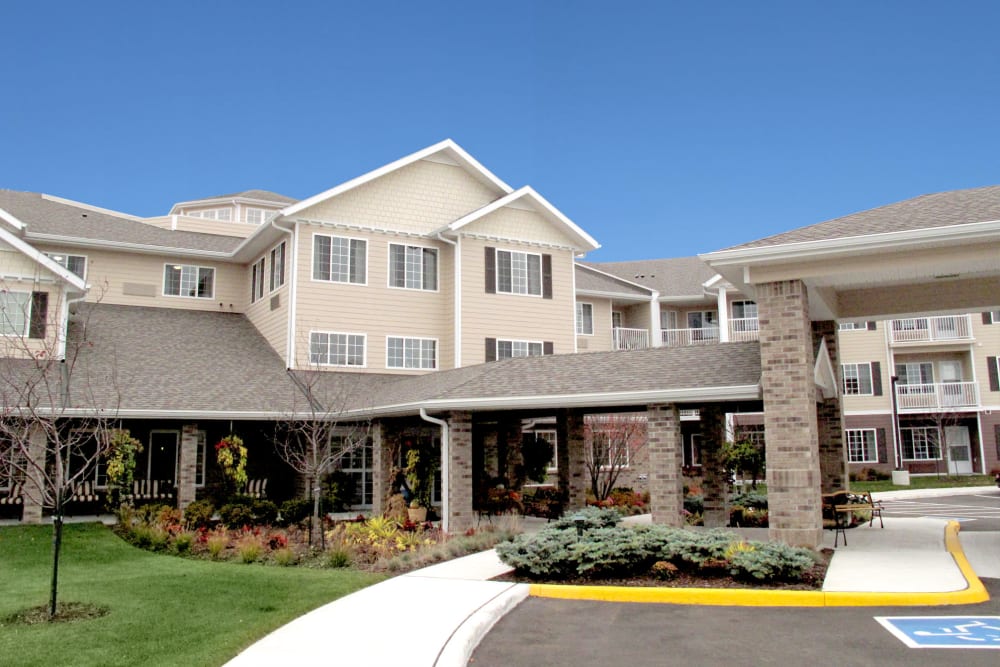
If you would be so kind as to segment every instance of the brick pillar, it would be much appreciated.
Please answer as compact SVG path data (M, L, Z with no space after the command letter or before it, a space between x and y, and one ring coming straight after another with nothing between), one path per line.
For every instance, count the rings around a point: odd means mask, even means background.
M589 484L585 455L585 441L584 414L577 411L565 410L558 415L557 424L559 487L563 497L567 499L566 510L586 507L586 494Z
M41 470L45 469L45 462L47 446L47 437L43 429L36 426L30 433L28 445L28 470L25 480L22 494L23 504L22 522L26 524L36 524L41 523L43 506L44 490L44 484Z
M806 288L800 279L759 284L755 286L760 328L760 344L768 483L770 539L813 548L821 543L822 534L820 472L813 343Z
M678 409L675 404L647 405L647 444L649 460L649 480L650 508L653 522L678 527L684 525L681 513L683 507L683 485L681 472L683 443Z
M392 492L390 486L394 480L390 479L392 463L389 459L388 449L384 444L384 424L380 421L375 421L371 425L369 434L372 440L372 462L371 460L373 482L372 489L372 515L380 515L385 511L388 494Z
M821 395L817 397L817 418L822 492L827 493L848 488L848 473L847 452L844 445L843 430L843 420L839 395L840 379L839 351L837 345L837 324L833 321L822 321L812 323L813 333L814 349L818 348L820 341L824 339L833 369L838 392L836 396L824 399Z
M704 497L704 526L709 527L721 527L727 525L728 519L726 508L727 479L719 461L720 450L726 439L725 413L719 404L710 404L700 407L701 435L701 456L703 480L702 486Z
M198 429L197 424L183 424L180 441L179 470L177 485L177 500L179 509L183 510L196 499L196 474Z
M447 489L448 515L448 531L452 533L460 533L474 526L473 502L472 435L472 420L470 412L451 412L448 419L449 428L448 435L449 464Z

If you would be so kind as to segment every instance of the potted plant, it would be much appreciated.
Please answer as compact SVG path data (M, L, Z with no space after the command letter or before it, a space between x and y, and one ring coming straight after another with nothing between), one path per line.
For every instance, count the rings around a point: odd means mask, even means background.
M405 474L407 483L411 491L412 495L408 508L408 519L416 524L426 520L430 497L430 459L421 452L419 448L415 447L407 451Z
M414 523L422 523L426 521L427 513L427 507L423 505L421 500L415 497L411 501L407 510L408 520Z

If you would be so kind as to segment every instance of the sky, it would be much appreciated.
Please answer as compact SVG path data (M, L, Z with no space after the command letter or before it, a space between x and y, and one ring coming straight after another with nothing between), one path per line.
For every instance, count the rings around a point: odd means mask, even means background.
M529 184L603 245L587 259L605 261L685 256L706 252L930 192L1000 184L1000 3L990 1L700 2L563 1L443 2L172 1L168 2L5 2L0 52L0 188L44 192L142 216L163 215L177 201L258 188L302 199L449 137L514 188Z

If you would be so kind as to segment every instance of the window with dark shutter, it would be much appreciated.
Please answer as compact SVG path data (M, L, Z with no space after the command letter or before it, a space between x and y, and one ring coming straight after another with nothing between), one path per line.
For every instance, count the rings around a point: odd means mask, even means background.
M868 321L867 320L866 325L867 330L871 331L875 331L876 329L876 321Z
M548 299L553 299L552 286L552 256L549 254L542 254L542 297Z
M988 374L990 391L997 392L995 391L1000 391L1000 368L998 368L998 357L987 357Z
M32 300L30 315L29 333L27 337L40 339L45 338L48 306L48 293L44 292L32 292L31 296Z
M543 355L550 355L554 354L554 345L552 341L543 341Z
M485 292L492 294L496 293L496 249L492 247L485 247Z
M485 338L485 361L489 362L497 360L496 359L497 338Z
M873 395L878 396L883 395L880 362L876 361L871 362L872 390Z
M886 432L886 428L876 428L877 454L877 461L880 463L888 463Z

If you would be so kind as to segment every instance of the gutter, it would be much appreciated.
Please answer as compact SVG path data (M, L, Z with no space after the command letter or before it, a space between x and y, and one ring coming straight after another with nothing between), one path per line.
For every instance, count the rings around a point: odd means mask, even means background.
M450 484L450 459L449 426L448 421L429 416L422 406L419 411L419 416L426 421L438 425L441 430L441 451L440 456L442 477L441 482L441 513L442 517L441 524L442 529L446 534L449 530Z
M150 254L213 258L222 261L234 261L234 253L225 251L194 250L194 249L110 241L98 239L74 238L50 234L30 233L26 233L25 238L46 243L50 243L73 247L80 247L97 249L112 248L121 249Z

